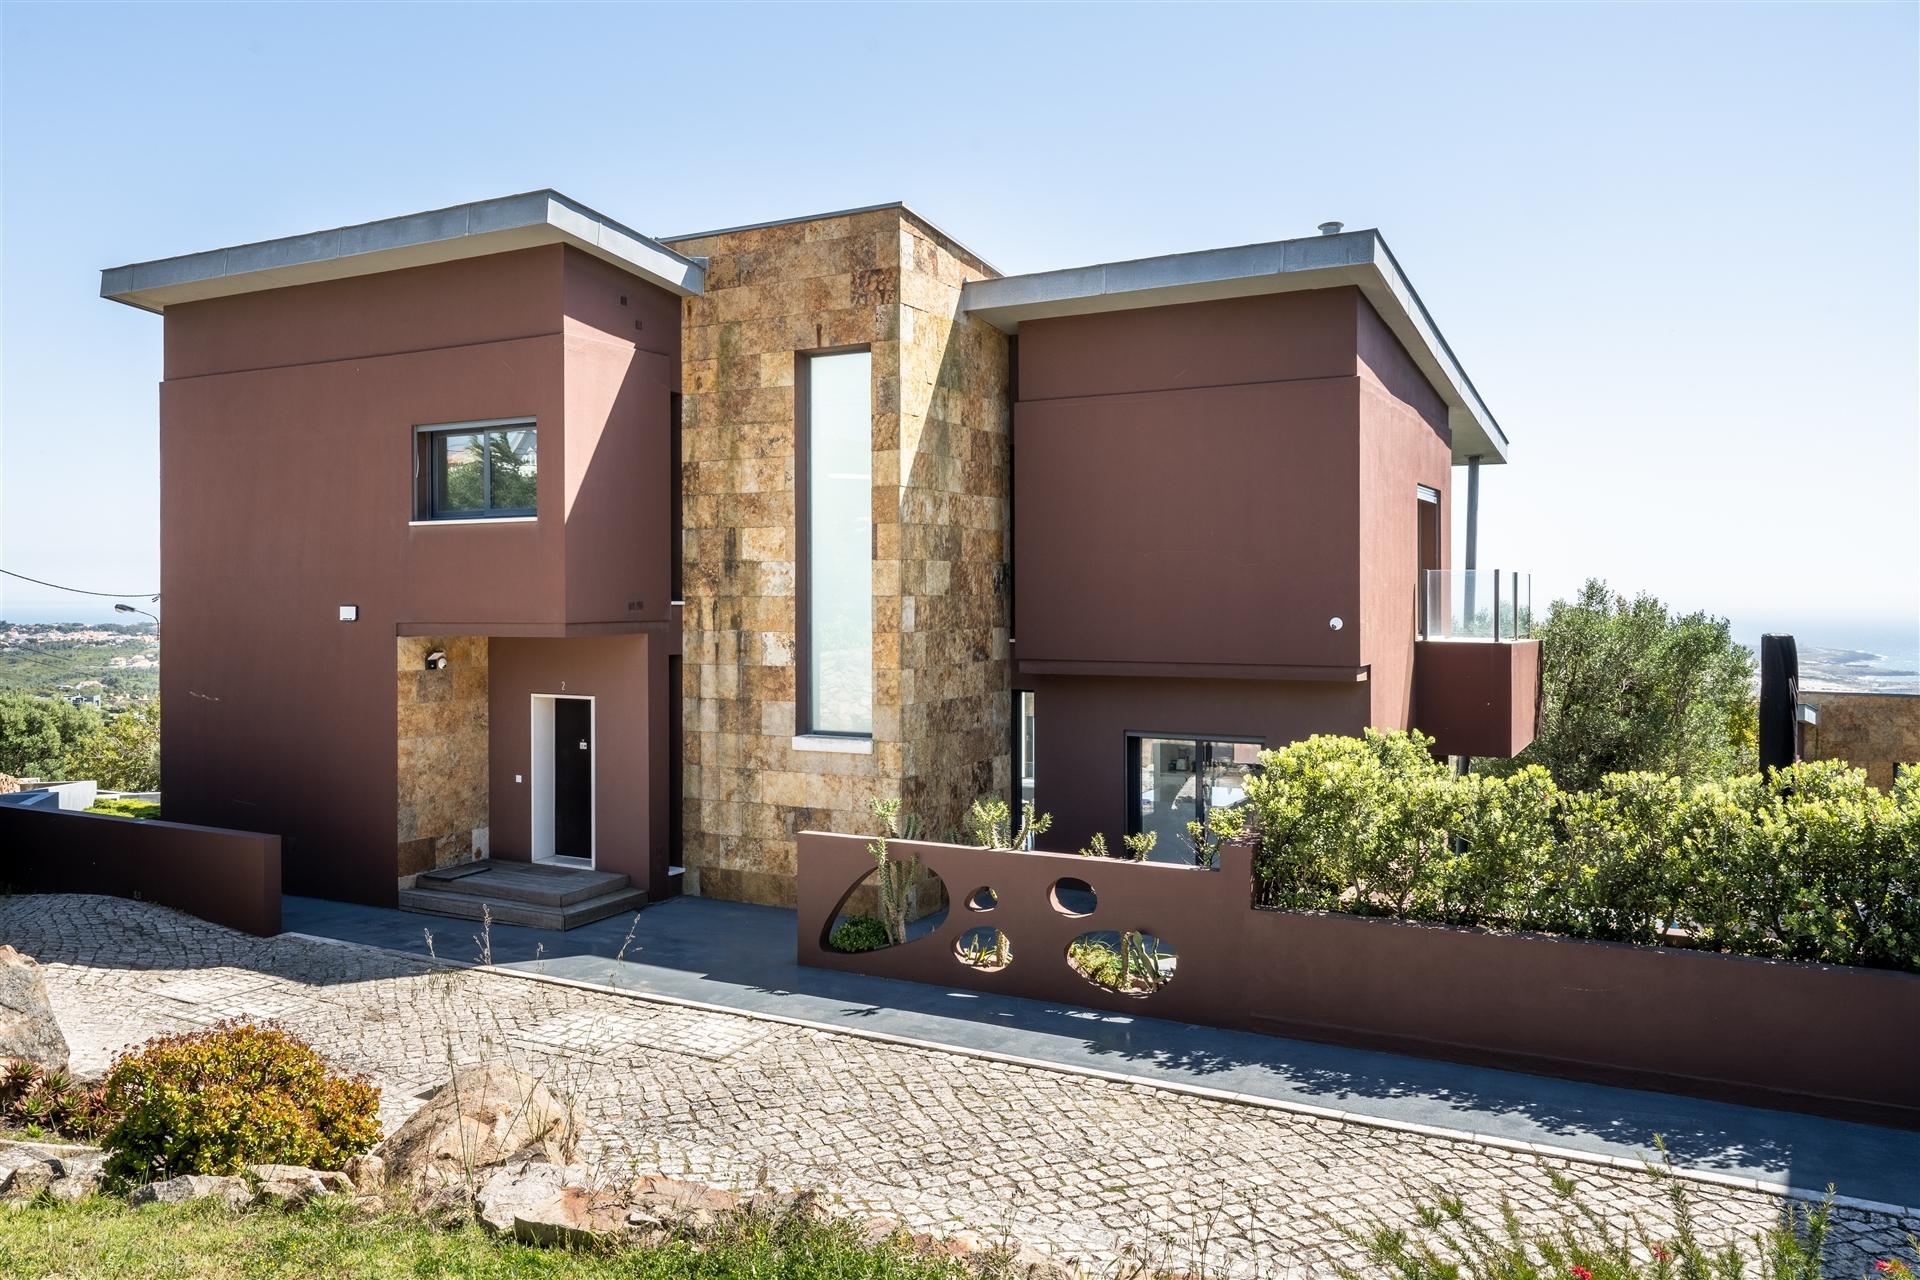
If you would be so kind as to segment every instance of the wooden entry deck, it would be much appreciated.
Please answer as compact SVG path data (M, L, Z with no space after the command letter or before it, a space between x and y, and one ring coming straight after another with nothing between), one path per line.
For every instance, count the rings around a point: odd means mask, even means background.
M639 911L646 905L646 893L632 886L626 874L550 864L488 859L423 873L417 877L414 887L400 891L398 905L404 910L471 920L481 919L484 911L497 923L566 930L631 911Z

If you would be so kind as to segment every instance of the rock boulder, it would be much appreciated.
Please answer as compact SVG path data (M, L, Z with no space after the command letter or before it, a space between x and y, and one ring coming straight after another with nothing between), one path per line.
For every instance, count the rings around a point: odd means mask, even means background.
M259 1164L248 1167L247 1173L256 1183L256 1196L262 1200L287 1206L296 1206L321 1196L334 1193L351 1193L355 1187L345 1173L281 1164Z
M129 1202L136 1206L151 1203L175 1204L195 1200L213 1198L222 1201L228 1208L236 1210L246 1207L253 1200L253 1193L244 1179L237 1177L210 1175L185 1175L137 1187L129 1197Z
M742 1199L737 1193L662 1175L646 1175L636 1180L629 1189L630 1220L637 1225L645 1223L702 1230L712 1227L721 1217L742 1209Z
M531 1158L557 1165L567 1164L577 1149L581 1121L573 1107L532 1076L503 1065L488 1064L461 1070L378 1148L388 1179L411 1187L433 1182L452 1182L517 1158Z
M0 945L0 1060L24 1060L49 1071L67 1072L70 1051L53 1013L37 963L10 946Z
M597 1185L589 1170L579 1166L560 1166L538 1161L515 1162L495 1171L475 1197L476 1214L484 1226L528 1243L544 1245L581 1246L617 1239L627 1231L628 1213L626 1199L609 1188Z
M0 1150L0 1199L25 1198L51 1186L61 1175L60 1159L50 1152L30 1147L9 1147Z

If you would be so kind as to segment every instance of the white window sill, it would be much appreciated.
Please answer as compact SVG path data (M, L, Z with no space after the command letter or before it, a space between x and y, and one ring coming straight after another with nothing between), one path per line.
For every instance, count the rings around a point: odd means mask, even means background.
M420 520L416 519L408 521L409 527L439 527L471 525L485 525L527 523L537 523L539 516L447 518Z
M872 738L843 737L824 735L797 735L792 738L792 746L794 750L866 755L871 755L873 751Z

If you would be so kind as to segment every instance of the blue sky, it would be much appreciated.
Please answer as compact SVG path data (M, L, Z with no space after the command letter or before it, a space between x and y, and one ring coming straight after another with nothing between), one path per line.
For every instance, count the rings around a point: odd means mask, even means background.
M1514 444L1513 464L1485 476L1481 564L1532 570L1541 595L1563 594L1589 574L1760 627L1859 626L1911 636L1920 613L1920 213L1916 6L816 7L6 6L0 15L0 563L23 573L119 591L157 584L156 408L161 322L96 297L101 267L550 186L658 235L903 198L1008 272L1301 235L1326 218L1382 229ZM0 585L0 615L47 604L45 592Z

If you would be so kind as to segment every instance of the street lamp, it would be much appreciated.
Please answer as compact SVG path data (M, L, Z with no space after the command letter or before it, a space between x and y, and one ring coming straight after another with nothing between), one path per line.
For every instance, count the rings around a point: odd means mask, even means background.
M116 602L113 607L116 612L132 614L140 614L153 620L157 629L161 623L156 615L147 611L139 609L127 604Z

